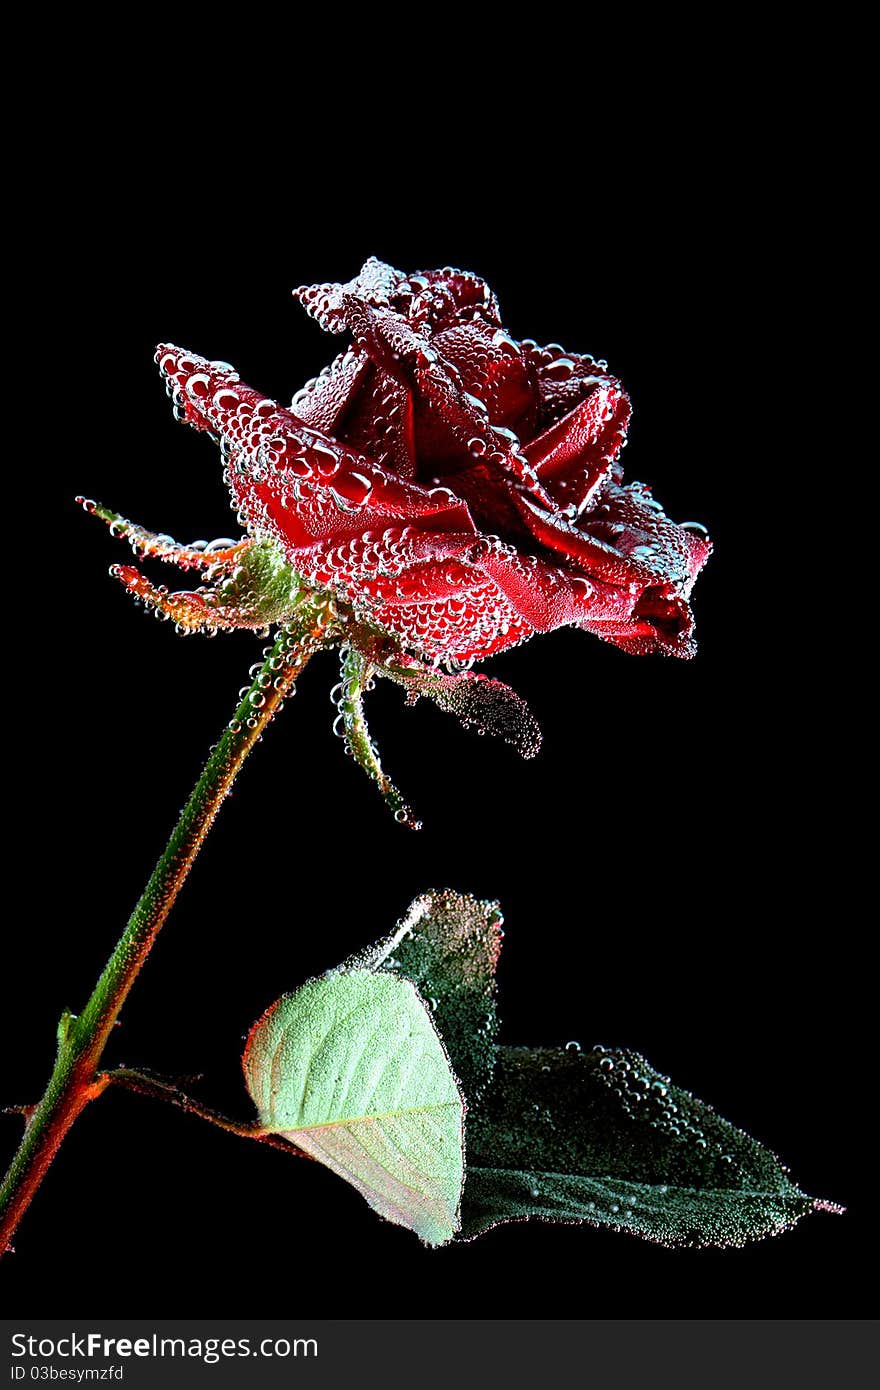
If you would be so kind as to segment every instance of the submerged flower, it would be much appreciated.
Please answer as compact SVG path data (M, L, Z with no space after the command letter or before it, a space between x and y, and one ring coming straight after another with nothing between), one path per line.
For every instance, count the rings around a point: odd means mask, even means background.
M690 588L711 550L705 535L670 522L642 483L624 485L618 460L630 412L628 397L602 361L512 338L504 329L495 297L479 277L450 268L407 276L372 258L351 282L300 288L295 295L326 330L350 333L353 343L284 407L242 383L231 367L164 344L156 352L177 416L220 441L229 486L246 538L184 548L91 504L139 552L202 571L206 583L191 591L168 593L128 566L115 571L132 592L187 631L258 627L289 620L306 593L325 593L334 605L333 635L347 651L339 702L341 721L352 752L371 751L358 701L374 669L438 700L472 722L502 732L529 753L537 747L537 734L519 699L497 682L465 674L444 676L436 666L465 667L540 633L568 624L584 628L630 652L693 655Z

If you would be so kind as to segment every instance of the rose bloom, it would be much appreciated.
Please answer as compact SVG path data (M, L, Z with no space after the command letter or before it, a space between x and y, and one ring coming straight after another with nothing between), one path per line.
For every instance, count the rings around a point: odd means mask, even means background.
M432 661L468 665L546 631L568 624L584 628L634 654L658 651L686 658L694 653L689 592L712 547L705 535L670 522L642 483L623 484L619 458L630 413L628 396L603 362L558 347L513 340L503 326L495 297L480 277L450 268L408 275L371 258L351 282L299 288L294 294L324 329L351 334L352 344L283 408L242 383L230 367L163 344L156 355L181 417L221 440L232 497L251 538L276 543L292 570L311 587L330 591L401 646Z
M523 700L501 682L470 672L473 663L563 624L582 627L632 653L663 652L686 658L694 653L689 592L711 549L702 526L672 524L642 483L624 485L618 460L630 412L629 399L603 361L509 336L492 291L474 274L448 268L408 276L372 258L352 281L300 288L295 296L326 330L351 334L351 345L283 407L242 383L233 368L163 344L156 353L177 416L221 443L226 479L246 537L187 546L143 529L97 503L79 499L140 554L200 572L198 588L171 592L129 565L112 568L133 595L185 632L282 625L285 644L304 662L317 647L340 647L337 730L403 824L419 824L383 768L367 729L362 700L377 675L404 685L410 701L425 695L475 729L504 738L528 757L540 747L540 730Z

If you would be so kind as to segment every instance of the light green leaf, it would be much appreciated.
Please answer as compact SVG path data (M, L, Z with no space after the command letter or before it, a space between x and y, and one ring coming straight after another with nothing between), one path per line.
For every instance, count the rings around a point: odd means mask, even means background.
M430 1016L412 983L388 973L359 969L328 974L279 999L253 1027L243 1058L246 1083L265 1132L279 1134L354 1185L376 1211L391 1221L413 1229L427 1244L441 1244L456 1233L463 1176L463 1103L446 1054Z
M411 980L428 1005L470 1106L479 1102L494 1070L498 1023L495 999L495 970L503 937L501 913L498 904L445 890L430 892L415 900L393 934L348 964L368 969L382 969Z
M500 1048L493 1086L478 1115L468 1114L468 1172L462 1210L463 1236L475 1236L499 1223L532 1217L610 1225L670 1246L734 1246L786 1230L812 1209L836 1210L832 1204L816 1202L793 1185L775 1156L691 1095L672 1084L635 1053L621 1050L571 1051Z

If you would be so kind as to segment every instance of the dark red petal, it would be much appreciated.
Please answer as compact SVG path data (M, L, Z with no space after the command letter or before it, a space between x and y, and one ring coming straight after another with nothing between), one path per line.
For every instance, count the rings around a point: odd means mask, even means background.
M478 587L460 592L444 600L419 604L378 604L370 613L371 620L396 635L401 642L430 659L463 662L481 660L532 637L534 629L507 603L495 584L488 580Z
M672 583L687 597L696 577L711 553L711 542L705 534L698 534L669 520L646 486L638 482L624 486L610 482L603 488L596 506L581 517L577 524L578 533L610 545L632 566L653 583Z
M344 444L305 426L290 412L241 383L230 367L218 366L167 344L157 349L157 359L179 398L186 402L187 417L195 427L216 432L229 452L228 480L234 499L252 531L276 539L291 559L310 549L333 547L366 537L373 542L395 521L434 538L435 553L444 553L443 532L473 542L477 531L466 505L445 488L425 488L390 474Z
M457 368L434 349L434 342L412 329L403 316L389 309L372 307L350 295L344 295L344 309L359 346L369 354L378 370L411 394L415 412L414 447L423 475L434 470L446 476L456 469L470 466L475 456L489 459L497 469L523 482L528 489L544 496L526 459L520 454L518 438L504 426L491 424L488 411L481 399L466 392Z
M298 568L300 553L317 547L338 546L352 539L380 536L392 523L405 524L435 536L466 531L477 534L467 507L444 489L425 490L391 477L361 458L351 468L341 463L336 473L321 477L313 467L306 478L300 470L315 455L307 452L301 459L281 452L277 466L268 470L254 466L246 456L235 455L230 462L228 480L234 499L246 516L250 530L275 538ZM327 448L325 469L340 451Z
M416 462L412 397L408 389L377 368L364 352L363 356L368 366L358 389L350 394L349 407L334 433L351 447L367 454L379 465L407 479L414 479L416 472Z
M519 345L499 326L479 321L451 326L434 335L432 344L459 373L465 391L484 402L491 423L513 430L521 439L531 438L538 419L539 398L535 376L520 351Z
M336 542L328 541L288 553L291 564L308 582L322 588L331 588L357 606L374 599L392 603L412 603L416 592L409 580L426 576L431 565L437 567L429 572L437 586L437 596L483 582L483 575L470 571L469 564L480 544L471 533L420 530L417 523L404 526L387 526L382 532L372 531ZM435 521L443 518L433 517L426 520Z
M411 564L395 576L371 575L362 579L358 587L359 596L374 599L384 605L436 604L461 593L485 586L485 577L477 567L453 558L445 560L432 559L422 564Z
M324 433L342 437L342 423L351 406L352 399L357 393L370 366L369 357L364 353L350 349L335 359L333 363L298 391L291 402L291 412L305 424Z
M378 367L406 387L410 384L410 371L430 349L427 337L412 328L403 315L386 307L374 307L355 295L343 294L343 304L347 325L359 347L366 351Z
M419 272L409 278L409 286L415 293L406 310L412 322L429 322L436 331L454 322L472 320L478 316L494 324L501 324L500 311L497 299L485 281L473 273L450 267Z
M523 355L535 375L541 403L541 428L554 423L570 412L591 389L595 381L609 376L607 361L568 351L557 343L542 347L527 339L520 344Z
M527 621L536 631L548 631L564 625L576 625L630 652L641 654L657 651L683 657L693 656L694 647L691 639L693 619L685 597L669 584L623 588L579 575L571 569L557 568L534 557L496 552L482 567L491 574L521 620Z
M667 585L647 588L641 595L631 621L603 634L617 646L631 654L642 655L658 652L687 659L694 655L696 648L692 638L693 628L693 617L686 599Z
M509 547L495 547L477 565L430 563L406 573L397 581L373 581L362 586L362 595L371 597L370 620L396 634L403 642L426 655L463 662L484 659L528 639L532 634L566 625L578 626L632 653L641 654L658 651L681 657L693 656L692 616L685 598L669 585L650 585L634 593L555 566L535 556L524 556Z
M630 401L619 382L613 377L597 377L581 384L587 396L563 417L525 445L524 452L544 485L561 507L576 513L589 505L599 486L607 479L626 438L626 429L631 413Z
M332 332L343 332L348 325L342 302L346 294L352 294L372 304L387 305L395 291L406 278L405 274L371 256L364 264L357 276L345 284L330 282L309 286L300 286L292 292L294 296L325 330Z
M641 565L638 560L622 556L618 549L605 538L572 524L560 513L549 512L536 505L531 499L512 491L511 496L534 538L560 557L574 562L583 572L604 582L628 589L634 585L642 586L652 580L652 571Z
M250 478L252 486L281 474L272 485L277 492L299 480L328 496L338 487L344 488L355 473L362 481L362 494L357 505L369 499L370 509L399 517L444 511L457 501L446 489L427 489L380 469L364 454L304 424L296 415L241 382L234 370L226 364L213 363L172 345L160 345L155 356L177 400L183 404L188 422L217 436L237 461L238 471ZM355 529L351 523L340 523L340 529Z
M484 541L452 564L433 561L406 571L396 578L367 580L359 590L380 603L374 615L393 631L401 632L417 646L416 633L427 651L458 660L478 659L523 640L536 631L548 631L566 624L586 625L606 636L605 627L622 628L632 616L638 595L587 579L536 556L522 555L510 546ZM402 617L401 609L418 610Z

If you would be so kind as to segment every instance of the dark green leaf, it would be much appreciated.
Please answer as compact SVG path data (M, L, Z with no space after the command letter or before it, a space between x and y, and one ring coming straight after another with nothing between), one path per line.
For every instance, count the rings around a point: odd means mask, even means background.
M635 1053L619 1050L567 1051L500 1048L493 1085L478 1114L468 1113L468 1168L462 1211L462 1235L473 1237L501 1222L532 1217L610 1225L667 1245L736 1245L785 1230L819 1204L796 1189L773 1154L658 1073Z
M469 1103L479 1101L493 1072L498 1024L495 1000L495 969L503 936L499 904L445 890L431 892L416 900L394 933L348 965L391 971L412 981L428 1005Z
M443 710L456 715L465 728L474 728L481 734L499 737L514 747L525 758L531 758L538 752L542 739L539 727L526 702L509 687L498 680L468 671L451 676L435 669L423 667L414 660L400 656L395 664L376 668L385 676L404 686L410 701L419 696L430 698Z

